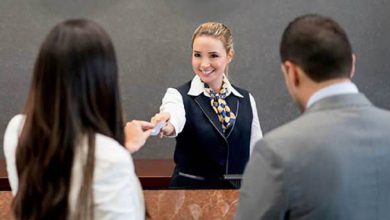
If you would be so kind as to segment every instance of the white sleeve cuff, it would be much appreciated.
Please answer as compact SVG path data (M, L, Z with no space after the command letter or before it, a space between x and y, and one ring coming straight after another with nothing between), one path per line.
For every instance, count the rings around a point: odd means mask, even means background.
M160 107L160 112L166 112L170 114L170 123L174 126L175 130L175 134L168 137L176 137L183 129L186 121L185 114L185 110L182 96L177 89L172 88L168 88L162 100L162 104Z

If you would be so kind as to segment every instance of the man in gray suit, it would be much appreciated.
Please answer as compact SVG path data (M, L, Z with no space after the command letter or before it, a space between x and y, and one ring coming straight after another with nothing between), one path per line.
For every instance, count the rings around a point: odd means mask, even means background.
M345 31L332 19L318 15L306 15L297 18L290 23L283 33L280 49L284 79L290 94L303 112L299 118L268 133L262 140L258 142L245 170L236 219L240 220L265 219L301 219L386 220L390 219L390 112L374 107L350 80L354 72L355 58Z

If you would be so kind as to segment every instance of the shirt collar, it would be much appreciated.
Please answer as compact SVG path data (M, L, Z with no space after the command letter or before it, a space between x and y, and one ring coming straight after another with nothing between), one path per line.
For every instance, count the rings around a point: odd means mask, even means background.
M321 89L314 93L309 99L307 103L306 108L307 108L311 107L314 103L326 97L337 95L346 94L357 93L359 92L357 86L353 83L349 81L348 82L344 82L333 84L324 88Z
M193 96L198 96L203 93L205 96L209 97L209 94L205 93L204 90L204 84L201 80L198 75L194 75L196 76L192 79L190 88L187 94ZM226 77L225 75L224 75L227 85L227 96L228 96L232 93L236 96L242 98L243 98L243 95L241 94L234 88Z

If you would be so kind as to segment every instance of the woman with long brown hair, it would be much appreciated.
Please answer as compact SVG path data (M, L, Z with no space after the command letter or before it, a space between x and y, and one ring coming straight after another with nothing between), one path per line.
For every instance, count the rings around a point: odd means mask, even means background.
M146 216L141 187L135 173L130 153L139 149L145 142L153 126L148 122L135 121L128 123L124 130L118 84L118 70L114 48L108 34L97 24L91 21L82 19L76 19L63 22L54 27L43 42L34 67L32 82L24 114L15 116L10 122L5 133L4 144L8 175L14 197L12 208L15 219L141 219Z

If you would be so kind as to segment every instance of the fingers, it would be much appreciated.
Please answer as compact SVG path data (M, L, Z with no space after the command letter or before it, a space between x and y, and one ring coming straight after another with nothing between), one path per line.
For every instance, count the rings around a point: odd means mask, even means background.
M159 136L161 137L166 136L171 136L175 134L175 127L171 124L173 123L167 122L165 126L162 128L160 133L163 134Z
M134 120L133 121L142 128L142 130L146 131L147 130L153 129L155 125L152 123L146 121L142 121Z
M164 133L162 132L159 133L159 137L161 140L164 136Z
M132 120L131 122L127 122L124 129L125 135L125 146L131 153L138 151L145 143L148 138L151 134L152 133L152 129L156 126L157 123L163 121L163 122L167 122L170 118L170 117L169 113L166 113L162 112L164 113L159 113L152 117L150 122L139 120ZM165 126L161 131L159 135L160 139L161 138L167 133L166 127L168 126Z
M156 124L159 122L168 122L170 118L170 114L166 112L162 112L155 114L151 119L151 123Z
M126 123L125 130L125 146L131 153L138 151L145 143L147 139L150 135L151 131L154 126L154 125L148 122L142 121L132 120L134 121L128 122Z
M157 124L158 120L158 114L154 114L156 115L152 117L150 121L151 123L156 124Z
M147 137L149 137L151 135L152 131L152 129L151 129L144 131L144 135Z

